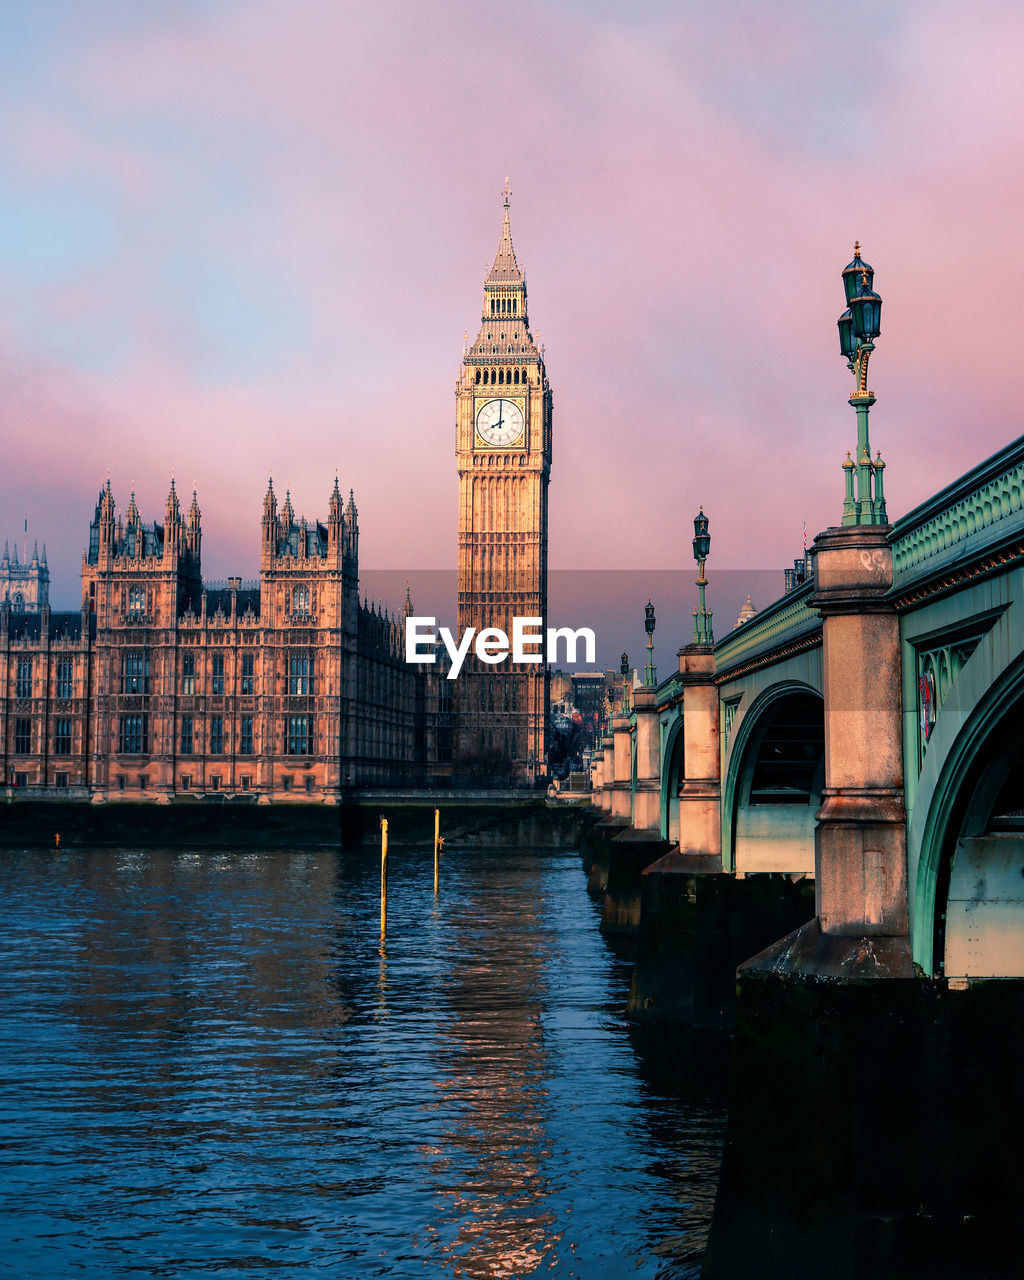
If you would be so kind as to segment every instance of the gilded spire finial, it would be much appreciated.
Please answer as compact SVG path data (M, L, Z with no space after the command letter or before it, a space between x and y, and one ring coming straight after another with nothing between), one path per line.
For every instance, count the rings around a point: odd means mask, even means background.
M508 175L506 176L503 191L504 208L509 208L510 198L510 188Z
M854 252L855 258L860 258L860 251L861 247L859 241L855 241Z

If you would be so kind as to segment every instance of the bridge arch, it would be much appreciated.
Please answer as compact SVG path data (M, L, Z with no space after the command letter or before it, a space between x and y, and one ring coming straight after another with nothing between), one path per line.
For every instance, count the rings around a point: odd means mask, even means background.
M685 778L684 731L683 715L678 713L667 729L663 745L661 768L660 824L662 837L674 843L679 840L679 790Z
M1024 636L1024 601L1011 606L983 638L957 678L954 695L939 713L925 753L909 828L911 935L915 961L929 972L951 978L1024 976Z
M788 680L764 689L736 723L723 784L723 859L727 868L738 872L775 871L814 873L814 831L824 778L824 704L820 692L804 682Z

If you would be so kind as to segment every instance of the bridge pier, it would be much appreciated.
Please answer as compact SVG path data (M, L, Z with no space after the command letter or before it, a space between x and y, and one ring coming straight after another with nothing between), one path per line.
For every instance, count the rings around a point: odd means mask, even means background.
M632 763L631 730L629 716L621 714L614 717L612 721L613 753L613 777L611 801L611 816L630 821L632 816L631 793Z
M741 966L738 976L736 1055L726 1148L705 1269L705 1280L758 1275L786 1277L921 1277L1019 1274L1024 1236L1017 1225L1022 1176L977 1154L1020 1150L1024 1107L1008 1096L1006 1066L1021 1069L1020 989L956 991L914 972L908 936L906 828L898 619L886 596L892 582L892 557L884 526L832 529L816 538L816 606L822 615L825 713L825 779L815 845L817 919ZM1014 1016L1008 1043L1000 1038L1006 1012ZM989 1111L988 1098L1003 1095L998 1119ZM1000 1017L983 1026L985 1004ZM986 1064L981 1045L988 1045L996 1071Z
M601 790L597 805L607 814L611 814L612 796L614 781L614 767L613 750L614 740L611 732L606 730L601 738L602 755L601 778Z
M679 791L679 846L646 867L641 877L638 943L627 1014L635 1020L719 1027L733 1024L736 965L770 940L808 917L811 910L808 887L781 876L757 876L738 880L723 868L720 769L719 700L712 647L692 644L679 651L679 677L683 687L683 776Z
M730 962L727 945L723 951L723 931L730 933L731 912L723 904L721 844L718 697L714 679L714 658L711 646L693 644L678 650L679 678L683 685L683 775L678 791L679 845L646 867L641 875L637 954L626 1013L634 1020L719 1025L723 1019L722 1007L730 998L712 983L710 996L701 975L714 972L730 990L736 961Z
M826 775L816 834L817 913L822 934L854 938L889 937L906 957L904 973L912 975L908 933L906 817L904 802L901 669L899 621L893 606L884 598L892 585L892 552L885 525L831 529L815 539L816 589L813 601L822 616Z
M601 925L602 931L609 934L636 934L641 920L641 882L643 870L669 848L668 842L662 839L660 829L660 735L655 688L641 687L634 692L636 768L635 783L632 787L631 825L613 837L608 850L608 871ZM631 752L627 720L626 746Z
M635 830L660 833L660 742L656 690L650 686L636 689L634 696L634 708L636 720L636 778L633 796L632 822Z

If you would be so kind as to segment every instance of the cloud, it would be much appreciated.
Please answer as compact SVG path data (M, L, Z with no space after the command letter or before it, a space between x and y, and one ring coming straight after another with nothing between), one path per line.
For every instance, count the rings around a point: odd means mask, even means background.
M799 553L803 521L812 533L839 518L843 458L855 439L849 376L838 355L839 272L860 238L883 296L883 332L873 364L872 442L884 451L891 514L907 509L1018 433L1013 358L1023 89L1010 64L1024 21L1009 5L985 5L968 26L939 5L870 6L855 33L843 6L653 5L628 15L617 6L262 3L136 10L128 27L80 17L75 40L59 45L43 27L23 31L21 57L38 70L0 110L0 154L12 177L0 214L36 231L0 259L0 318L12 358L46 394L14 388L6 413L31 426L12 478L0 480L0 511L76 509L83 522L71 538L46 534L65 594L77 595L74 578L96 480L111 466L160 515L169 473L200 480L209 572L254 572L260 504L268 472L310 516L323 513L335 468L357 491L367 565L450 565L455 553L454 388L463 331L476 332L483 271L498 239L501 180L513 180L513 230L555 393L555 456L550 494L553 564L673 567L688 560L692 516L702 502L712 518L719 566L780 566ZM66 493L55 494L51 456L74 457Z

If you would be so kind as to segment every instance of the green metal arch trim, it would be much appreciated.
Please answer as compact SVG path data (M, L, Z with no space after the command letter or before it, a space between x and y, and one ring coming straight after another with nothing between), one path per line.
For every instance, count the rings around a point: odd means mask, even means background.
M676 743L684 727L684 713L679 713L669 725L668 732L663 734L660 776L660 825L662 837L667 839L669 827L669 786L670 768Z
M908 828L908 853L917 850L917 862L909 905L913 959L929 974L933 972L936 914L941 907L936 898L942 851L948 826L964 780L1011 703L1024 694L1024 604L1018 601L1013 604L981 641L957 680L955 705L960 714L944 714L954 709L948 700L936 722L918 782L915 805ZM1001 667L996 663L999 652L1011 654ZM1006 642L1016 634L1018 642L1014 647ZM1005 628L1012 628L1010 638L1005 633Z
M662 775L671 749L669 744L677 734L683 722L684 708L683 702L679 701L667 714L663 714L660 718L660 739L661 765Z
M734 724L726 771L722 781L721 807L723 868L728 871L734 871L733 829L736 794L747 749L767 710L778 701L795 694L810 694L824 703L822 693L812 685L802 681L789 679L769 686L761 691Z

